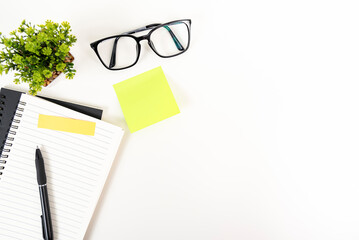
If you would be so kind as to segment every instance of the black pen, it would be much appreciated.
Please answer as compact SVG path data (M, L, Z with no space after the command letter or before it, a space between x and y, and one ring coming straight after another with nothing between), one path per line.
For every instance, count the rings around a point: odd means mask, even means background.
M35 161L37 176L37 181L38 181L40 197L42 213L41 218L42 224L43 238L46 240L53 240L53 232L51 218L49 201L47 187L47 182L44 162L40 149L37 147L35 154Z

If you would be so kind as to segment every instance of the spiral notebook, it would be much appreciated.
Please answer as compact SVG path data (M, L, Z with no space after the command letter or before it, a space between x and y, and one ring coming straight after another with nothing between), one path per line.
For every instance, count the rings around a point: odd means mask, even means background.
M90 221L123 135L123 129L95 118L37 97L21 94L5 89L1 89L0 100L1 121L0 126L1 155L0 166L0 239L43 239L41 222L40 218L41 210L34 159L36 146L40 147L44 158L48 183L48 188L54 234L54 239L68 240L83 239L87 228ZM38 128L37 126L39 114L43 114L96 122L95 135L91 136Z

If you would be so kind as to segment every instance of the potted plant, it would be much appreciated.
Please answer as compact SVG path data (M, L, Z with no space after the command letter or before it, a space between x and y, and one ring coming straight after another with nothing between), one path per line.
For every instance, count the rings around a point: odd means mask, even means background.
M10 37L7 38L0 33L0 50L2 45L2 51L0 51L0 76L3 73L7 74L10 71L16 71L14 74L14 83L18 84L22 82L29 84L29 90L30 94L35 95L45 86L49 84L62 72L66 74L66 78L71 79L74 77L76 71L72 62L74 59L70 52L70 48L77 40L75 36L70 34L71 28L68 22L62 22L61 24L55 23L49 20L40 25L32 25L24 20L18 29L10 33Z

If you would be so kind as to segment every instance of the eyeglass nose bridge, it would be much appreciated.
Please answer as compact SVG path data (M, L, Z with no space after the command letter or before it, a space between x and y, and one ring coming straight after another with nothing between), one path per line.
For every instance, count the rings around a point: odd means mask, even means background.
M138 58L139 58L141 50L141 41L146 40L147 40L147 41L151 48L152 46L150 39L150 35L148 33L147 35L143 35L143 36L136 37L137 44Z
M140 41L147 40L148 44L151 45L150 36L150 34L146 34L146 35L136 37L136 38L138 45L142 45L140 43L142 42Z
M145 35L137 37L137 40L139 44L142 40L149 40L149 35Z
M138 58L139 58L141 50L141 40L142 42L144 39L145 41L146 39L151 46L148 33L147 35L143 35L143 36L136 37L137 45Z

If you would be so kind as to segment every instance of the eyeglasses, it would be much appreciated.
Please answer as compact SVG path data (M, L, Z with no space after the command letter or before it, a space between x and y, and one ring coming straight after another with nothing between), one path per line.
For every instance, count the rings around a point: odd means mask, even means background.
M153 24L117 35L101 39L90 44L91 48L93 49L103 65L110 70L122 70L131 67L137 63L139 59L141 48L140 42L146 39L150 47L158 56L165 58L173 57L186 52L189 47L190 41L190 37L191 19L184 19L169 22L164 24ZM146 35L137 37L131 34L149 30L151 31Z

